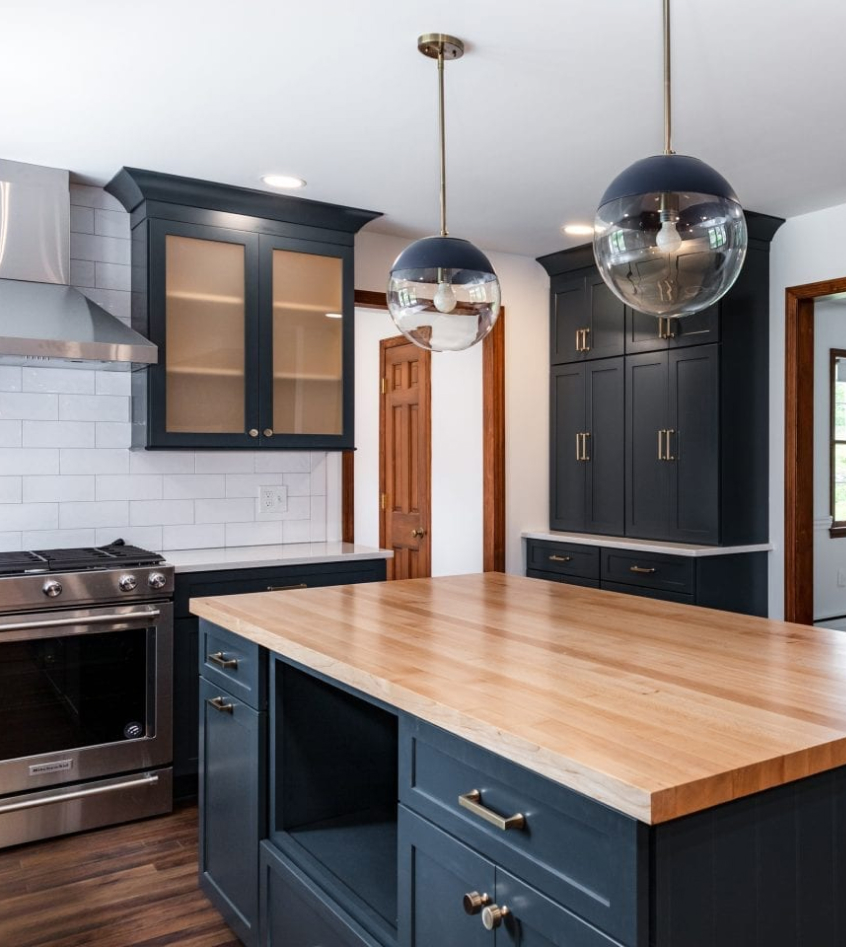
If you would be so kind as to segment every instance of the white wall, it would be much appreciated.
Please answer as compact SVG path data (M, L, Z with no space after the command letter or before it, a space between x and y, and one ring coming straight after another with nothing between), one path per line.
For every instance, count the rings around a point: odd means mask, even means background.
M488 254L500 280L506 316L505 364L506 382L506 571L517 574L524 570L521 530L548 527L548 415L549 279L541 267L532 258L492 252ZM482 570L482 416L481 345L461 353L434 353L432 426L433 473L432 498L433 574L450 574ZM362 364L357 325L356 541L370 544L374 522L372 514L359 511L360 501L371 503L378 490L378 458L365 459L358 398L365 398L360 410L374 411L360 380L367 377L378 378L378 337L397 334L388 316L387 323L370 322L365 332L376 349L375 363L372 348ZM410 240L364 231L356 237L356 289L384 292L391 264ZM376 394L376 436L378 442L378 398ZM365 532L359 535L359 516Z
M814 619L819 620L846 615L846 586L837 585L838 572L846 573L846 543L840 538L832 539L828 531L831 523L830 492L830 413L831 408L830 353L831 348L846 349L846 306L841 302L824 301L815 305L814 334L814 561Z
M846 276L846 246L842 237L846 231L846 204L789 219L777 233L772 244L770 283L770 540L776 547L770 555L769 585L770 617L783 617L784 577L784 451L785 288L792 286Z

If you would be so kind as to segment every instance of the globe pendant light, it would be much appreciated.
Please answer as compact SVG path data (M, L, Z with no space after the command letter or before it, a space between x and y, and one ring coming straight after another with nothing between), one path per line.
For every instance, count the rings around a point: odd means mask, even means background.
M718 172L696 158L674 154L671 145L670 0L663 0L664 88L664 153L635 162L612 182L602 198L595 218L594 253L601 276L614 293L631 308L656 316L677 317L692 314L714 304L732 287L742 267L748 243L744 213L729 183Z
M492 265L485 255L468 241L449 236L446 225L445 127L444 116L444 59L459 59L464 53L464 44L459 38L431 32L418 37L418 51L438 61L440 165L440 235L423 238L408 246L394 262L388 282L387 301L391 317L402 334L417 346L434 351L458 351L468 348L483 339L492 329L500 310L500 286Z

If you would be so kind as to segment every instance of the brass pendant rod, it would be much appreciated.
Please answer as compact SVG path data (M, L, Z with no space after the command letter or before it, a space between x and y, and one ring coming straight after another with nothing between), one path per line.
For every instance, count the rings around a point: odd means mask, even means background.
M448 236L446 222L446 173L445 150L445 120L444 97L444 51L442 45L438 52L439 106L440 169L440 200L441 236Z
M663 24L664 68L664 155L674 155L672 148L672 114L671 91L671 60L670 37L670 0L663 0Z

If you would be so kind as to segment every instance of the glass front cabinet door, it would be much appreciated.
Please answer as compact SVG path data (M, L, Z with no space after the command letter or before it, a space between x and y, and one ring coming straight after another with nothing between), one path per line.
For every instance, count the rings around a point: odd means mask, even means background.
M214 447L340 449L353 447L353 330L352 247L168 220L150 220L150 333L159 346L159 364L147 370L147 445L151 447L193 448Z

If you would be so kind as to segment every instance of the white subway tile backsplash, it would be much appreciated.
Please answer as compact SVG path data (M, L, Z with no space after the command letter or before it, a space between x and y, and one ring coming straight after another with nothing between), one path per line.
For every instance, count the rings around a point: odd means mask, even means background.
M95 231L95 216L93 208L76 205L72 205L70 209L70 230L72 233L93 234Z
M0 552L19 551L24 548L23 544L22 533L19 531L4 531L0 533Z
M126 239L130 239L130 222L129 215L123 211L109 210L97 208L94 213L95 232L99 235Z
M100 187L70 183L70 200L71 206L77 205L119 211L123 211L122 206L118 200Z
M37 476L23 478L23 502L32 502L91 501L95 499L95 478L91 476Z
M102 289L123 291L127 292L131 290L131 267L127 265L106 263L95 263L95 286Z
M119 474L128 473L130 469L130 451L123 449L85 449L70 448L61 450L61 475L100 474Z
M307 473L286 473L281 475L283 484L288 488L288 497L308 497L311 493L311 475Z
M59 504L59 524L61 528L107 527L108 526L121 527L129 524L129 505L127 501L94 501L92 502L68 502Z
M326 457L325 452L311 453L310 493L315 496L325 496L326 492Z
M95 543L99 546L109 544L117 538L123 538L126 543L150 550L159 551L162 547L162 526L124 526L116 530L110 527L101 527L96 530Z
M283 473L308 473L311 469L311 454L307 452L277 451L255 453L255 472L260 473L264 472Z
M71 259L85 260L130 265L130 240L89 234L71 233L70 244L70 255Z
M59 474L59 449L52 449L0 448L0 475Z
M72 260L70 263L70 271L71 283L76 287L95 287L95 263L91 261Z
M26 392L69 393L95 393L95 371L87 369L27 368L22 369L22 389Z
M231 474L226 474L226 497L247 497L258 498L259 486L283 485L283 475L278 473L262 473L249 475Z
M175 525L190 524L194 522L194 505L192 500L131 500L129 506L129 522L131 526Z
M21 549L45 550L58 548L81 547L88 547L95 544L95 529L84 528L79 529L33 530L23 532Z
M64 394L59 396L59 420L74 420L120 422L127 422L129 417L129 398L104 395L92 395Z
M195 523L226 523L249 522L254 521L256 514L256 501L245 498L238 498L234 499L201 499L195 500Z
M9 366L2 366L0 369L0 391L20 391L22 386L21 371L21 367Z
M129 473L134 474L149 474L153 473L166 474L184 474L193 473L195 468L195 460L194 453L189 451L172 452L172 453L157 451L131 451L129 455Z
M164 526L163 531L163 539L162 550L177 549L214 548L226 545L225 527L221 525L196 525L194 526Z
M22 447L22 422L17 420L0 420L0 447Z
M19 476L5 476L0 478L0 503L20 503L22 499L22 478Z
M95 423L78 421L52 421L24 420L23 425L23 446L33 448L45 448L49 447L58 448L78 448L95 447Z
M96 373L96 395L105 395L129 397L131 393L131 372L127 371L100 371Z
M1 392L0 397L0 418L20 420L53 420L58 419L58 400L55 394L16 392Z
M303 520L286 521L280 524L282 527L282 537L281 542L286 543L302 543L309 542L311 533L310 522L307 518Z
M307 496L293 497L289 493L287 511L277 514L281 520L287 521L292 520L309 520L311 513L311 498Z
M97 421L96 426L96 448L128 448L131 444L131 423L103 422Z
M255 545L264 545L282 543L283 539L282 523L278 521L262 522L245 524L229 523L225 525L225 546Z
M5 531L45 529L56 529L59 525L59 508L57 503L22 503L18 504L5 504L0 507L0 531Z
M254 454L250 452L237 451L221 452L203 452L196 453L195 460L195 473L242 473L249 474L254 471Z
M326 511L326 501L324 496L312 496L310 499L311 506L310 519L310 533L309 538L311 542L322 542L326 541L327 532Z
M96 477L96 499L101 500L117 500L121 499L136 500L152 500L161 499L163 494L162 479L161 475L100 475Z
M226 496L226 479L224 475L214 474L194 474L192 475L165 475L163 480L164 486L163 495L165 499L176 499L189 498L193 499L210 498L222 498Z
M100 288L79 287L85 296L104 308L105 310L129 325L131 315L131 293L123 291Z

